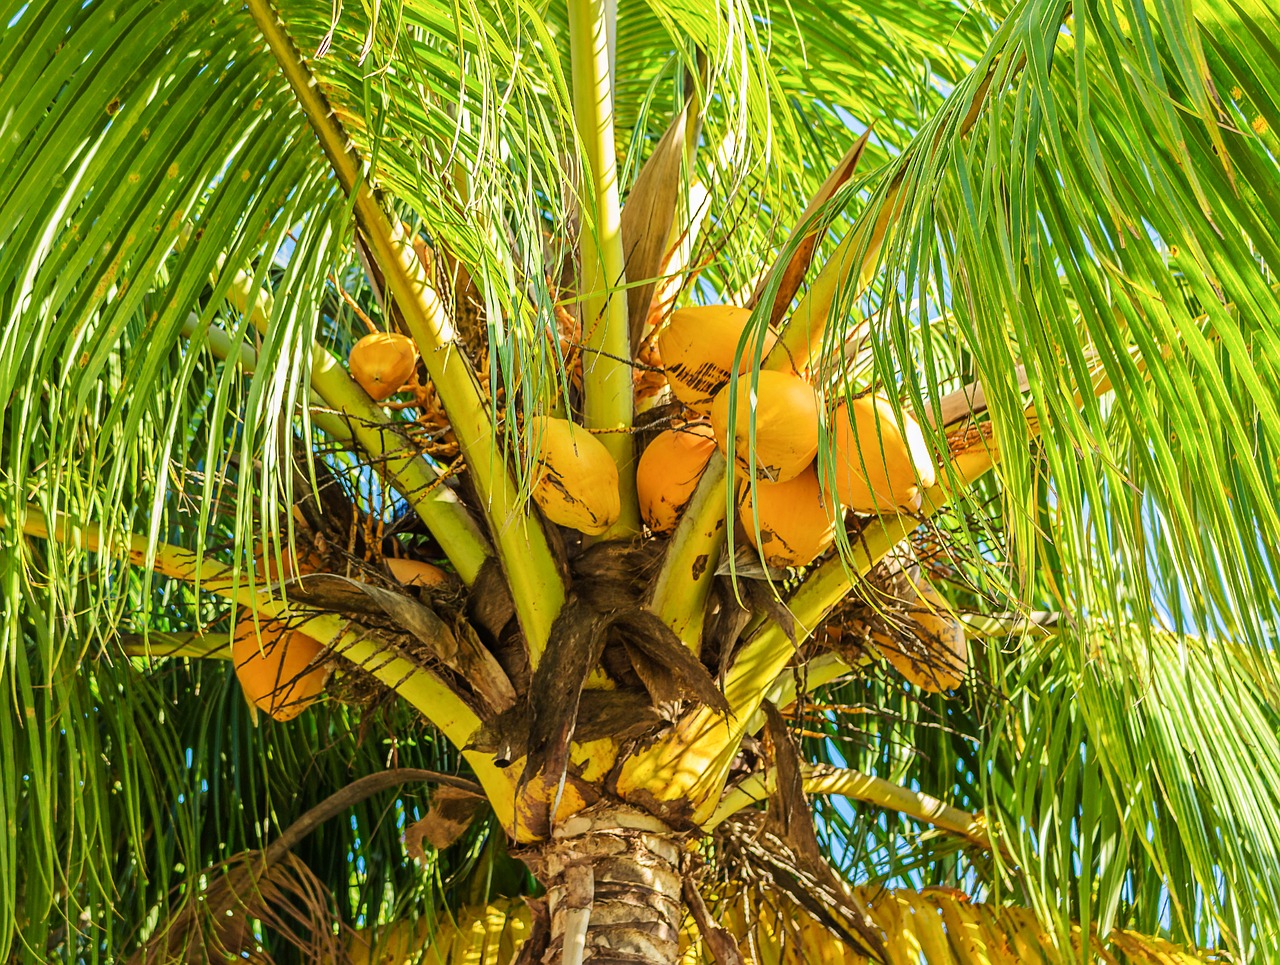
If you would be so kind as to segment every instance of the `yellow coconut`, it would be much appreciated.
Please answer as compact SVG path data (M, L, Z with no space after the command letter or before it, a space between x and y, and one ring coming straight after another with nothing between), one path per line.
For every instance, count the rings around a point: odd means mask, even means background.
M445 587L449 581L449 576L443 569L428 562L409 559L387 558L385 562L393 577L400 583L406 586L416 586L437 589Z
M914 685L927 692L938 692L955 688L963 682L968 665L968 648L963 626L951 613L946 603L932 587L924 583L914 584L914 600L908 610L906 632L891 637L881 633L871 634L876 647L899 673Z
M638 462L636 483L641 512L647 526L655 533L668 533L674 530L681 514L692 495L716 447L713 430L708 424L693 424L662 432L651 441Z
M750 472L751 418L755 417L754 469L758 478L772 482L784 482L798 476L813 460L817 452L819 437L817 397L814 390L804 379L790 372L764 370L758 373L758 381L753 391L751 374L740 375L737 380L737 400L733 435L735 461L744 472ZM721 451L728 454L730 384L715 397L711 413L711 422Z
M592 535L603 533L616 521L620 513L619 481L616 466L607 449L590 432L566 419L540 416L529 420L526 430L529 443L538 447L536 477L532 495L539 506L552 522Z
M373 400L381 402L393 395L413 376L416 366L418 355L414 342L409 338L397 333L374 333L361 338L352 349L348 360L350 373Z
M328 668L309 666L324 650L316 640L300 632L285 629L277 622L260 619L256 622L250 614L236 625L232 645L232 658L236 674L246 698L276 720L287 721L297 716L323 691Z
M772 567L803 566L809 564L833 543L835 528L835 514L830 506L823 504L821 489L814 465L810 465L795 478L781 483L756 482L753 500L752 487L744 483L739 501L739 518L750 542L759 550L766 563ZM760 541L755 536L758 521Z
M921 488L932 486L936 479L935 469L921 429L909 413L903 413L903 425L900 430L891 402L883 396L866 395L854 400L850 406L840 405L834 415L836 450L835 474L838 498L842 505L859 513L887 513L919 509Z
M733 372L733 362L737 347L751 314L750 310L733 306L717 305L687 307L674 312L658 339L658 351L673 393L681 402L705 415L710 413L713 399L728 383ZM759 339L758 334L749 341L737 370L740 374L750 368ZM777 339L773 331L766 331L762 351L766 356Z

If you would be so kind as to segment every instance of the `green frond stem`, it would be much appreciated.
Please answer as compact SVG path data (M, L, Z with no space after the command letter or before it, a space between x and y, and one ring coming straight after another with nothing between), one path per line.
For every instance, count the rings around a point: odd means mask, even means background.
M351 203L355 219L420 352L448 416L488 522L530 652L531 663L536 668L549 640L551 627L564 602L565 589L544 532L531 516L509 471L476 375L456 341L454 327L416 252L397 221L393 222L366 184L353 148L325 99L317 81L298 52L268 0L249 0L249 7Z
M590 217L582 217L579 241L580 275L579 308L583 335L583 421L586 428L602 431L598 437L613 457L618 469L621 512L618 520L601 538L628 538L639 532L639 508L636 494L634 442L630 434L634 410L630 334L626 296L609 50L611 5L603 0L568 0L574 114L587 181L582 191L583 203L591 205Z
M878 807L898 812L964 838L988 851L994 849L984 818L951 806L927 794L914 791L891 782L853 769L825 767L806 767L804 774L804 789L807 794L842 796ZM753 804L767 799L776 788L777 769L751 774L725 795L704 829L709 831L734 814Z
M230 644L223 634L208 634L198 631L175 633L155 631L146 635L138 634L126 634L121 636L119 642L121 652L127 657L150 659L212 659L231 660Z
M452 489L441 484L437 471L402 433L405 424L391 418L366 393L331 353L319 343L312 343L311 388L334 412L317 414L316 423L328 432L331 427L340 431L336 438L353 438L371 458L376 468L405 498L435 537L465 584L471 585L491 551L484 535ZM268 291L253 292L253 277L239 270L228 288L228 299L260 330L265 331L274 311L274 298Z
M649 607L695 654L700 653L702 627L707 601L726 537L726 510L724 494L726 464L722 455L717 451L712 456L672 537L654 588Z
M371 458L377 471L389 480L418 514L444 551L466 585L473 583L491 550L484 533L453 490L446 486L412 441L402 434L403 424L386 416L334 357L320 345L314 347L311 371L313 384L338 415L329 417L349 426L349 434Z
M149 552L147 538L131 535L126 546L116 547L106 542L95 524L80 524L59 513L51 522L40 508L28 504L21 523L22 532L29 537L75 544L88 551L121 556L133 565L152 569L159 574L193 583L201 589L255 610L264 619L284 620L392 688L430 721L467 759L505 825L509 826L513 813L509 776L493 763L492 756L464 750L481 725L477 714L435 675L386 650L385 646L339 615L292 606L272 597L268 589L255 589L233 572L232 568L181 547L160 543ZM13 522L0 511L0 529L13 528Z

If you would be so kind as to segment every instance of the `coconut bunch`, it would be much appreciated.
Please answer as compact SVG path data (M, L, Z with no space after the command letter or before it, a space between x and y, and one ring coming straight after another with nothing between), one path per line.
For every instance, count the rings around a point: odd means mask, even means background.
M745 308L721 305L683 308L674 312L655 341L671 394L685 409L689 418L653 439L639 461L637 483L644 520L654 534L672 533L715 449L732 458L742 479L737 494L738 518L746 537L770 568L804 567L828 550L846 509L863 515L918 510L923 489L935 483L935 468L919 425L907 414L900 423L888 398L870 393L829 405L820 390L791 367L750 372L754 359L768 357L778 339L772 329L750 329L751 311ZM835 458L831 467L821 467L817 459L823 410L835 439ZM739 344L745 345L736 369L733 363Z
M656 414L664 429L647 435L636 466L636 489L647 540L673 535L716 452L734 461L736 521L740 539L770 572L809 566L830 550L847 514L894 513L919 509L922 489L935 483L935 468L920 428L909 415L899 419L889 398L873 394L835 398L829 386L813 384L804 364L776 364L777 333L740 306L712 305L680 308L633 336L633 395L639 423ZM573 536L600 537L619 520L621 505L617 462L600 437L567 416L543 414L524 419L517 434L529 475L529 496L546 520ZM394 333L374 333L360 340L347 360L353 377L377 404L417 405L437 447L449 442L449 420L430 383L419 382L419 357L412 340ZM581 388L580 328L574 315L558 309L548 321L545 334L566 363L567 401L576 406ZM937 646L915 655L895 644L900 634L886 634L879 649L893 663L912 667L911 679L924 679ZM919 633L942 640L941 650L956 650L948 625L932 625L922 613ZM819 462L818 452L824 423L835 442L834 460ZM933 690L953 686L954 665L933 673ZM923 589L909 601L930 612L939 608ZM457 452L424 446L437 459ZM500 405L485 386L481 391L496 411ZM414 402L389 401L407 391ZM465 501L469 489L463 484L457 491Z

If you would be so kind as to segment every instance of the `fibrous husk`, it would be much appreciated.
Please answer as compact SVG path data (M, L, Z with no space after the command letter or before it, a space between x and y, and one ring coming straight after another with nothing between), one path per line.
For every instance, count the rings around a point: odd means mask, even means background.
M324 650L316 640L298 631L290 630L275 621L256 620L250 614L236 625L232 645L232 658L236 674L246 698L257 707L278 721L287 721L297 716L323 691L328 672L327 668L314 663Z
M703 423L666 430L655 437L645 450L638 463L636 482L641 512L647 526L655 533L668 533L674 530L680 516L692 495L716 447L714 434L710 425Z
M859 513L884 513L919 509L921 489L930 487L937 481L934 465L920 428L912 416L904 411L900 428L891 402L882 395L866 395L838 407L834 415L836 446L835 478L839 501L847 508Z
M714 398L728 383L734 371L733 363L737 348L751 316L749 309L725 305L685 307L674 312L658 339L658 347L668 381L675 396L686 405L705 415L710 413ZM750 368L760 341L758 334L754 333L748 342L736 371L740 373ZM776 340L774 332L766 330L761 351L762 357L768 354Z
M617 467L607 449L590 432L566 419L541 416L531 418L526 428L530 444L538 446L537 475L532 496L551 522L592 535L603 533L616 521L620 513L620 500Z
M780 483L756 482L753 494L751 485L743 484L739 502L739 518L750 542L757 547L769 567L806 566L833 544L837 514L827 500L825 505L815 467L811 465L793 479ZM759 543L756 536L756 523L759 527Z
M360 339L353 348L348 358L349 370L355 379L372 399L381 402L393 395L414 375L418 357L417 347L412 340L398 333L373 333Z
M734 460L744 472L755 472L757 478L771 482L784 482L794 478L813 462L819 444L818 400L815 391L805 380L791 372L761 370L753 388L751 373L740 375L737 380L736 409L732 434L734 441ZM733 384L725 386L715 398L711 412L711 420L720 449L728 456L730 432L729 405ZM751 447L751 425L754 418L754 452Z

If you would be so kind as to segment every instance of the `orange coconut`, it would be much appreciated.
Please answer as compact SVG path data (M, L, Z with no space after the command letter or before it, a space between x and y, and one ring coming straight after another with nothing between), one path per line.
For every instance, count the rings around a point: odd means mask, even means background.
M296 554L286 545L280 546L278 556L275 548L259 544L257 555L259 570L269 582L276 583L294 579L301 575L319 572L325 568L325 560L312 546L300 542L295 545L301 551Z
M533 498L552 522L592 535L603 533L616 521L620 513L619 479L616 466L610 453L594 435L566 419L538 415L528 421L526 428L529 443L538 447Z
M872 633L872 640L876 647L899 673L914 685L927 692L938 692L955 688L963 682L968 664L968 648L963 626L951 614L947 604L931 586L925 583L913 584L914 599L907 614L907 625L893 638L881 633Z
M733 363L738 344L751 316L751 310L734 306L716 305L687 307L674 312L658 338L658 352L673 393L681 402L705 415L710 413L713 399L728 383L734 370ZM751 366L760 336L754 334L744 351L737 373L747 371ZM765 333L762 352L767 355L776 340L776 335L770 330Z
M276 720L287 721L297 716L323 691L327 673L327 668L309 666L324 650L316 640L300 632L285 629L277 622L254 618L250 614L236 625L232 645L232 658L236 674L246 698Z
M886 513L919 508L921 488L932 486L936 479L935 469L921 429L909 413L904 413L901 429L889 400L881 395L866 395L854 400L850 406L840 405L834 415L836 446L835 477L840 504L859 513Z
M766 563L771 567L804 566L810 563L831 545L834 539L835 515L831 508L823 503L821 488L814 466L810 465L795 478L779 483L757 481L753 498L752 487L744 482L739 501L739 518L750 542L759 550ZM757 522L760 539L757 543L756 530Z
M439 567L424 561L410 559L388 558L384 561L392 576L400 583L406 586L416 586L437 589L445 587L449 581L448 574Z
M361 338L352 349L348 359L350 373L371 398L380 403L395 394L414 375L418 357L416 346L410 338L397 333L374 333Z
M680 515L691 497L716 447L713 430L708 424L693 424L662 432L651 441L638 462L636 482L641 512L647 526L655 533L668 533L674 530Z
M754 466L757 477L770 482L784 482L798 476L813 460L817 452L819 437L817 397L814 390L804 379L790 372L765 370L758 373L758 381L753 391L751 373L738 376L735 421L733 433L735 461L744 472L750 472L751 418L755 417ZM729 402L733 385L727 385L715 398L711 413L712 425L721 450L728 455L729 425Z

